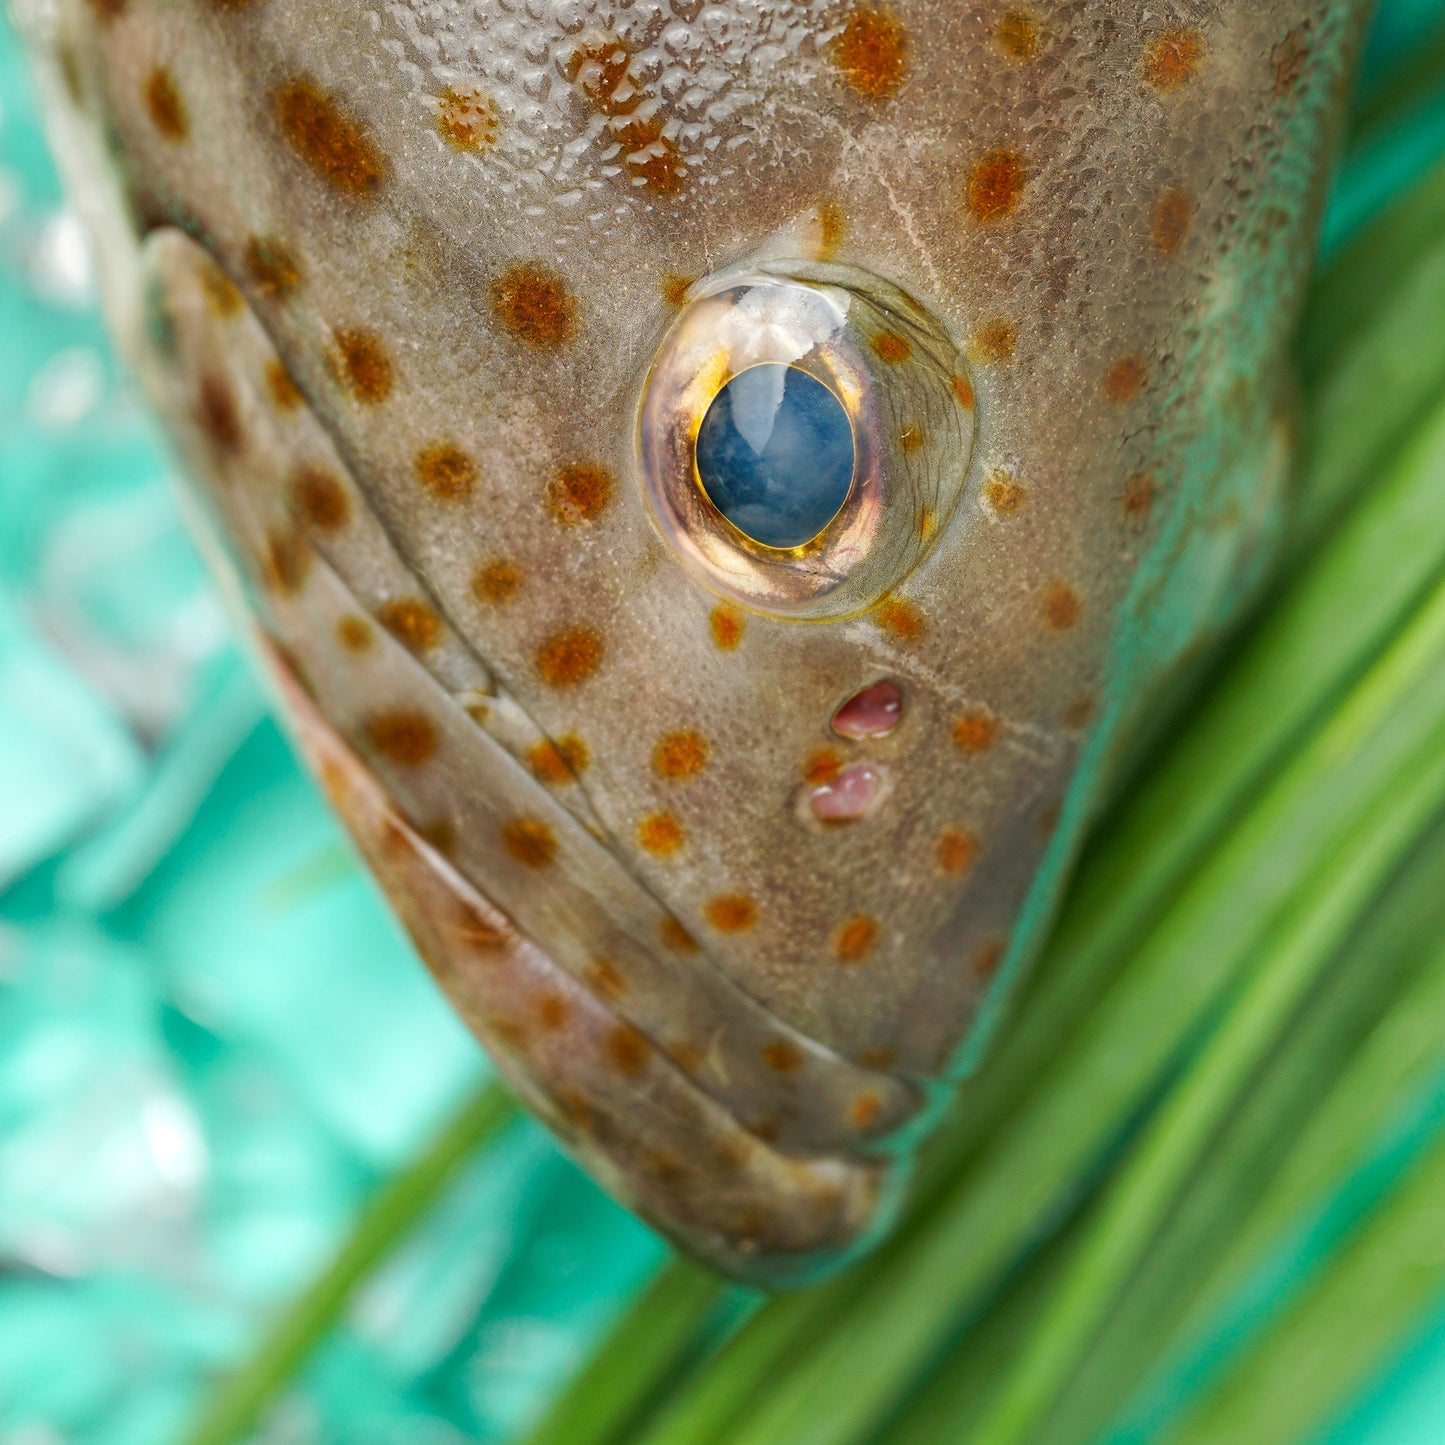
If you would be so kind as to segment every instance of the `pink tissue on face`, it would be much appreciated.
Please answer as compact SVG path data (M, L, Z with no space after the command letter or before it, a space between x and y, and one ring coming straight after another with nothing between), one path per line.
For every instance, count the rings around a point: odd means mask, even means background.
M846 767L830 782L812 790L809 800L814 817L820 822L833 823L854 821L869 812L881 793L884 780L883 770L873 763L860 762Z
M833 730L840 736L856 740L884 736L897 726L901 718L902 699L898 686L886 680L859 691L837 710L832 723Z

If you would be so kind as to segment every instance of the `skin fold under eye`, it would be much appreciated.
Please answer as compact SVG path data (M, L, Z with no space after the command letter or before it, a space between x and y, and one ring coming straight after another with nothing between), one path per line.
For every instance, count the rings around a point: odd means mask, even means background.
M942 533L964 489L974 431L973 392L954 342L939 322L901 289L856 267L798 262L723 272L694 291L694 298L664 338L644 387L637 431L641 470L654 520L666 541L690 569L715 588L759 610L800 617L843 617L866 610L907 577Z

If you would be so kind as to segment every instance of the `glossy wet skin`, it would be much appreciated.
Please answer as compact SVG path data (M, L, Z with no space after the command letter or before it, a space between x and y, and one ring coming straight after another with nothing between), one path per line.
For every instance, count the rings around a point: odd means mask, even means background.
M1361 5L1188 5L1167 23L1148 6L1052 5L642 3L614 8L477 5L371 12L350 4L72 2L38 39L72 111L67 149L105 249L114 310L178 439L290 698L291 717L430 965L511 1078L610 1186L694 1251L742 1275L785 1281L842 1258L883 1221L905 1151L963 1067L1039 937L1110 759L1153 684L1227 612L1264 552L1284 473L1282 363ZM918 354L874 328L870 361L898 444L941 477L967 467L952 511L922 519L914 570L843 618L802 621L726 601L660 534L639 480L636 419L650 364L670 326L726 267L795 263L851 268L902 287L953 339L959 355L946 418L924 402ZM837 709L883 679L902 697L892 729L833 729Z

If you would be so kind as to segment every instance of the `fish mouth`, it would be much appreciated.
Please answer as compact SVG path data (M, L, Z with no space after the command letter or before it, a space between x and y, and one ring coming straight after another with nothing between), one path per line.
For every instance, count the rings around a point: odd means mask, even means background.
M886 1230L903 1190L906 1163L882 1153L804 1151L781 1147L747 1126L648 1030L638 1025L623 998L608 999L561 964L399 812L379 776L327 721L294 659L271 643L262 648L304 755L438 984L516 1093L604 1187L690 1254L734 1279L771 1289L811 1282L848 1264Z

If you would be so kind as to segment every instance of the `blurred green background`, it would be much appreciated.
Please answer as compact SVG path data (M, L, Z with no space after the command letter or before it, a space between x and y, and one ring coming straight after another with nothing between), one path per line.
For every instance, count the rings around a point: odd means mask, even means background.
M172 506L166 451L113 360L94 310L86 246L55 182L17 43L0 19L0 1445L164 1445L179 1439L217 1373L242 1358L275 1312L324 1267L372 1190L413 1155L483 1078L484 1060L433 990L274 724ZM586 1181L531 1123L518 1122L454 1176L440 1202L353 1297L344 1319L265 1423L268 1440L410 1444L504 1440L532 1421L664 1253L662 1245ZM1335 1445L1438 1445L1445 1440L1445 1299L1398 1360L1324 1436ZM1324 246L1337 249L1445 149L1445 95L1425 93L1350 158L1332 204ZM1376 21L1367 74L1392 74L1440 38L1442 6L1392 0Z

